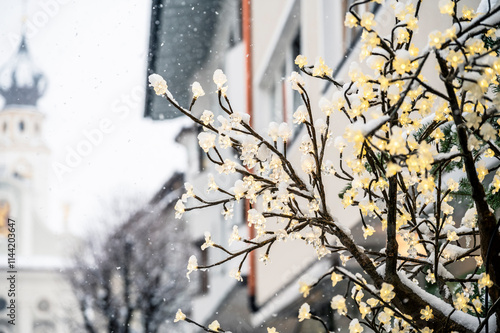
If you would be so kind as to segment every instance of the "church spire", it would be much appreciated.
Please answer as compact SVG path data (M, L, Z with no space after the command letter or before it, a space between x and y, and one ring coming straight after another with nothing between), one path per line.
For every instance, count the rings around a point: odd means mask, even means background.
M42 72L36 67L32 61L27 47L26 38L23 32L17 53L0 69L0 94L5 100L5 107L15 105L36 106L38 100L44 93L46 86L46 79Z

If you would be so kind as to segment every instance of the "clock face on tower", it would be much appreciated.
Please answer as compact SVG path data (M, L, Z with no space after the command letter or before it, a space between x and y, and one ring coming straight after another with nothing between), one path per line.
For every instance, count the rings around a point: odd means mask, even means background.
M23 179L31 178L33 174L33 168L29 162L24 159L20 159L16 161L14 171L14 176Z

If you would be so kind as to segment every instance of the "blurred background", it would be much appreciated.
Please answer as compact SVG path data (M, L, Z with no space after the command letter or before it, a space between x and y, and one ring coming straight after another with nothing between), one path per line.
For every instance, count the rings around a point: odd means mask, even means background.
M297 310L304 301L298 290L298 281L306 271L312 280L339 259L335 256L319 262L313 250L301 243L281 243L273 249L272 266L259 262L259 251L242 264L242 283L229 276L241 263L233 260L225 266L191 274L191 283L185 278L188 256L195 253L201 266L225 258L217 249L200 250L209 229L215 242L226 244L235 225L243 237L252 235L246 226L244 202L226 208L222 215L220 206L183 215L182 221L174 218L174 204L185 191L184 183L189 181L202 196L206 195L207 177L211 172L218 186L230 189L238 178L217 174L197 144L199 130L148 86L147 75L158 72L165 78L173 95L182 106L189 107L192 81L199 81L207 94L198 100L192 113L198 116L206 109L221 114L212 78L214 70L223 69L229 80L228 95L234 110L251 115L252 125L265 131L269 122L292 122L293 111L302 103L298 94L293 94L285 79L295 69L294 60L299 53L306 55L312 65L320 54L334 70L334 77L345 77L350 63L358 58L359 30L344 29L343 17L353 0L104 0L0 0L0 259L0 267L7 272L7 218L16 222L16 326L8 324L9 303L4 276L0 277L0 333L65 332L192 332L200 330L185 323L172 324L177 308L204 325L216 319L233 332L265 332L274 325L279 332L324 332L324 328L313 321L297 322ZM312 312L329 319L330 330L344 327L328 305L333 291L326 285L311 292ZM313 106L321 96L332 94L331 87L319 80L306 80ZM345 217L346 225L361 235L358 219L337 202L331 206L340 209L339 218ZM376 12L382 30L390 19L378 4L365 4L358 10ZM299 129L294 127L292 146L299 142ZM375 236L367 246L380 247Z

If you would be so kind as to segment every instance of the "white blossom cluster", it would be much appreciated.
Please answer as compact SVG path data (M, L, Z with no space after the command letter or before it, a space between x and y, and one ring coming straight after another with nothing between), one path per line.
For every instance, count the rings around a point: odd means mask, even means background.
M206 109L199 118L177 104L167 95L167 82L155 74L150 77L151 86L204 129L198 136L199 144L219 173L240 175L231 188L222 189L210 178L207 192L218 192L223 199L212 200L203 198L188 185L186 194L175 205L176 217L180 219L185 211L221 204L223 216L230 218L234 203L246 199L250 206L246 213L248 226L256 231L253 239L242 238L236 225L228 241L229 245L237 242L247 247L240 251L231 252L206 234L202 250L215 246L224 251L229 259L243 257L239 268L231 271L231 277L241 281L241 267L248 254L258 248L268 248L261 261L269 263L271 244L283 241L303 241L313 247L319 259L338 253L343 266L352 258L361 266L365 274L352 274L344 267L335 267L320 279L330 276L334 287L343 280L349 280L352 286L350 301L342 293L331 298L331 308L342 316L349 316L348 303L355 304L360 316L350 320L349 332L363 332L366 327L378 332L420 332L473 330L490 305L484 300L486 292L499 286L488 272L496 265L485 266L486 244L490 244L491 233L499 233L491 207L500 188L500 100L494 90L500 85L497 79L500 74L500 29L497 33L499 5L480 7L486 12L477 12L458 1L440 0L438 6L440 14L456 23L444 31L431 31L426 46L420 49L411 41L419 26L420 0L391 0L386 3L396 24L390 35L379 35L374 14L368 11L357 11L364 2L353 3L345 17L346 27L361 27L359 63L351 62L348 73L349 82L342 84L332 77L333 70L320 57L310 66L306 57L300 54L295 61L301 72L292 72L288 80L303 102L293 114L293 124L271 122L262 133L253 129L248 115L233 110L227 96L227 78L221 70L216 70L213 77L223 115L216 116ZM328 177L336 177L347 185L340 195L343 208L356 207L360 213L364 240L383 232L388 243L381 251L366 251L329 209L331 194L327 194ZM314 105L308 96L304 75L328 81L334 87ZM432 58L442 81L430 82L422 73ZM312 314L308 302L299 309L299 321L309 319L322 320ZM466 262L474 270L466 277L457 275L456 262ZM462 216L457 214L458 197L468 195L469 208ZM442 299L435 301L418 281L435 286ZM315 284L300 281L299 290L305 298ZM332 121L344 116L349 124L345 129L333 128ZM197 269L211 267L220 263L199 267L193 256L188 263L188 274ZM205 93L196 82L193 86L193 102ZM291 146L294 125L303 135ZM224 149L236 153L237 158L222 158ZM299 157L297 165L288 158L291 154ZM313 109L320 110L320 116L313 117ZM268 221L272 219L278 223L271 228ZM363 66L370 68L371 72L363 72ZM403 300L412 297L411 305Z

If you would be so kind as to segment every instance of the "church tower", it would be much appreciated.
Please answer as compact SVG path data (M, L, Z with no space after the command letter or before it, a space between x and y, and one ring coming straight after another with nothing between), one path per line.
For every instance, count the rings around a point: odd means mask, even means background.
M44 140L43 129L45 115L36 107L46 88L46 79L31 58L25 37L23 34L19 47L7 63L0 67L0 264L0 270L6 271L8 233L6 227L8 217L15 221L15 250L16 288L15 299L17 318L15 326L8 322L7 305L12 299L4 289L0 290L0 333L63 333L69 331L64 320L68 319L67 310L76 307L71 289L61 270L64 266L67 251L61 241L65 235L58 234L49 228L50 221L49 212L49 150Z
M29 257L34 255L34 247L36 243L34 232L38 225L46 223L48 216L48 167L49 151L43 139L43 129L44 115L37 107L37 102L44 92L46 87L46 79L33 62L28 51L26 40L23 34L18 50L4 66L0 68L0 93L4 100L4 105L0 112L0 234L6 235L5 225L7 214L16 221L18 228L18 245L16 250L18 257Z

